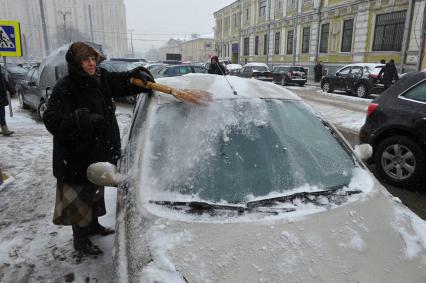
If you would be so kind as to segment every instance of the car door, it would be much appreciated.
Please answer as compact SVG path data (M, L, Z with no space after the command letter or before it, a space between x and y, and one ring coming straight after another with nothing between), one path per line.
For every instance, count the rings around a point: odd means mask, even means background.
M252 76L252 67L245 67L242 73L241 74L242 77L248 78Z
M38 79L39 73L38 69L35 69L30 78L28 85L28 89L30 104L34 106L35 110L36 109L38 108L41 97L40 88L39 90L38 83Z
M31 105L30 95L31 97L29 84L32 74L33 74L35 69L31 69L26 75L23 81L21 82L20 87L20 93L24 103Z
M411 120L413 124L413 130L421 139L423 143L426 142L426 78L419 83L399 97L403 100L401 102L403 105L407 115L400 117L409 121Z
M351 67L346 67L341 69L337 72L336 73L336 77L334 82L333 83L333 88L336 89L342 90L346 90L346 83L345 85L346 80L350 74Z
M353 66L351 69L350 74L346 77L344 79L345 89L348 90L354 91L359 81L362 77L363 73L363 67L361 66Z

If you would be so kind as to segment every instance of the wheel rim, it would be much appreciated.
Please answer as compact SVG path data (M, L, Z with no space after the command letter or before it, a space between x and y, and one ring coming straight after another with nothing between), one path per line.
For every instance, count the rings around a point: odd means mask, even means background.
M40 118L43 118L43 116L45 112L47 109L47 105L44 101L39 107L39 114Z
M412 176L416 169L416 161L415 157L413 153L410 149L403 145L399 144L394 144L387 147L383 152L381 158L381 162L383 170L387 175L394 179L399 180L403 180L407 179Z
M330 86L328 82L325 82L323 85L323 91L325 92L329 92L330 88Z
M361 85L359 87L358 85L357 92L357 96L360 97L364 97L366 92L365 87L366 86Z

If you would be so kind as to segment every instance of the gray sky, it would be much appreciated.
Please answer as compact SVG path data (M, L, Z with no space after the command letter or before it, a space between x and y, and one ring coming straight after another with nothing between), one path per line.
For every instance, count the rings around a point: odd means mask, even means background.
M188 36L193 33L204 34L213 34L214 20L213 13L218 10L236 1L234 0L137 0L123 0L126 7L127 25L128 29L133 29L134 47L135 51L144 52L153 47L158 48L171 37L181 37Z

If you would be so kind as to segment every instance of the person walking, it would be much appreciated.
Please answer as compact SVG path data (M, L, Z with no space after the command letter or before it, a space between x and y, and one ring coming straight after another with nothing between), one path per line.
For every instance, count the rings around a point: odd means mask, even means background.
M222 75L226 75L227 72L225 67L220 63L217 56L212 56L211 59L211 63L209 67L208 72L210 74Z
M378 75L379 78L381 78L383 74L383 80L384 88L385 90L391 86L394 79L396 80L400 79L399 78L395 64L393 59L391 59L380 71Z
M0 67L0 119L0 124L1 132L3 136L11 136L14 132L10 130L9 129L6 123L6 112L5 107L9 105L9 99L8 99L6 91L8 91L11 96L15 94L16 93L15 89L5 78L4 73L3 75L1 64Z
M116 165L121 153L120 137L119 130L115 114L115 107L112 98L150 92L150 90L140 88L130 84L130 77L138 78L145 82L149 81L154 82L152 75L147 69L140 67L127 72L110 72L96 67L102 56L93 48L84 42L75 42L69 48L65 56L68 67L68 75L58 81L54 87L45 112L43 118L46 127L53 136L53 175L57 178L55 208L52 222L57 225L71 225L73 233L73 242L75 250L84 254L95 255L103 254L101 250L89 240L89 236L96 235L108 235L114 233L113 229L102 226L97 218L106 214L104 198L104 188L88 182L86 173L88 166L93 163L100 162L109 162Z
M315 82L320 82L323 74L323 64L322 66L321 61L318 61L316 65L314 66L314 70Z

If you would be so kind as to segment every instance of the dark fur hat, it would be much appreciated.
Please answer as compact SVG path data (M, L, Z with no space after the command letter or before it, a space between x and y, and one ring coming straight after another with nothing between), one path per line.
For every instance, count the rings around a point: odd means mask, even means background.
M93 55L96 59L98 63L99 62L101 57L100 55L94 48L87 44L83 42L74 42L69 48L66 55L66 60L68 64L74 64L78 66L81 64L81 61Z

